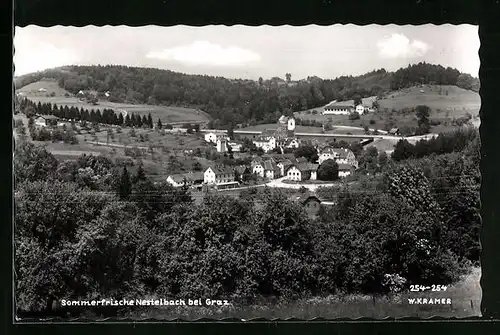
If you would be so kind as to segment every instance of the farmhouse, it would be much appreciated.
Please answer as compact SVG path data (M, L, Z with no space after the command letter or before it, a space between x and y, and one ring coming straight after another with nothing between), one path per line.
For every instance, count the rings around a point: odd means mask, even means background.
M321 200L315 195L308 192L302 194L294 196L295 200L301 204L302 205L309 216L313 217L317 215L320 209L321 205Z
M203 173L199 172L190 172L192 173L179 174L169 175L166 181L171 185L175 187L180 187L185 185L187 186L191 186L200 185L204 182L204 177Z
M286 171L286 176L288 180L294 181L317 180L317 173L318 165L310 163L298 163L290 165Z
M264 177L264 162L259 158L255 158L251 163L251 172L261 177Z
M217 139L216 145L217 151L217 152L221 153L224 153L228 151L227 141L224 139Z
M218 166L219 167L209 167L204 173L204 184L215 185L219 189L235 187L239 184L235 181L235 177L234 170L230 168Z
M339 177L346 177L353 174L355 169L355 167L354 166L349 164L340 163L338 164L339 168Z
M217 140L228 140L228 136L224 133L220 133L210 132L205 134L204 138L206 142L213 143L213 144L217 143Z
M362 114L369 109L366 108L368 107L366 107L361 104L360 104L355 107L355 111L360 114Z
M271 180L279 177L281 172L277 165L274 161L270 160L268 160L264 162L264 167L263 165L264 170L264 174L265 178L267 178Z
M239 165L239 166L234 167L235 175L237 175L237 181L242 182L246 176L252 173L252 172L249 167L248 167L244 165Z
M276 147L276 138L273 136L260 136L255 140L253 142L257 148L261 148L266 152L273 151Z
M277 167L280 169L280 173L283 177L285 174L285 170L286 172L288 168L293 165L292 161L288 159L286 159L277 163Z
M351 114L354 110L354 107L351 105L345 105L333 103L324 107L323 115L347 115Z
M35 125L40 127L53 126L57 126L58 122L59 119L55 116L51 115L40 115L42 116L38 116L35 120Z
M318 163L321 164L325 161L330 159L334 160L339 164L348 164L353 166L356 168L358 167L358 163L354 154L350 149L342 148L335 148L327 147L321 151L319 156Z

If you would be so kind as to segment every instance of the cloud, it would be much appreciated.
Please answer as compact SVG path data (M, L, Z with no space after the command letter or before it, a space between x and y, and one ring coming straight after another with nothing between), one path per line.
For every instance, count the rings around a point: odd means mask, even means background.
M15 46L14 57L13 57L15 69L15 74L16 76L60 66L77 64L80 60L78 56L74 52L69 49L59 48L51 44L44 43L27 45L23 43L17 43Z
M233 46L225 47L205 41L197 41L189 45L175 47L158 52L151 52L146 55L147 58L152 58L162 60L174 60L189 65L202 65L225 66L239 66L258 61L261 59L260 55L252 51Z
M386 58L407 58L420 57L425 55L430 48L428 44L422 41L416 40L409 41L411 40L403 34L392 34L391 36L383 40L378 42L379 53L381 57Z

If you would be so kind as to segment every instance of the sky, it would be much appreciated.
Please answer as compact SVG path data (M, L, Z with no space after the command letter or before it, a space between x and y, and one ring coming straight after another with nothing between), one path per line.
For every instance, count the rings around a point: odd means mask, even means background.
M122 26L50 27L27 26L15 28L14 45L14 63L16 76L65 65L105 65L109 64L157 68L192 74L201 74L231 78L268 79L275 76L284 78L286 73L291 73L293 81L315 75L326 79L346 75L358 75L380 68L392 71L420 61L452 67L477 77L480 63L478 53L479 47L478 26L468 25L428 25L420 26L374 25L363 26L347 25L318 26L314 25L296 27L290 26L205 26L201 27L179 26L165 27L155 26L133 27Z

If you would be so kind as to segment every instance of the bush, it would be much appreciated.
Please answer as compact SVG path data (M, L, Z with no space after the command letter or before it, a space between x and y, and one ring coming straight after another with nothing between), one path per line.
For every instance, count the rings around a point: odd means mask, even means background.
M376 124L376 121L372 119L368 122L372 125Z

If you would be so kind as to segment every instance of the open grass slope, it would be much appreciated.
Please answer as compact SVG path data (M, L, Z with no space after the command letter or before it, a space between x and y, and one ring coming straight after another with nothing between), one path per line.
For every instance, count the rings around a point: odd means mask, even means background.
M16 93L22 93L22 95L35 102L56 104L60 106L66 105L70 107L74 106L78 108L89 109L112 109L118 112L124 112L142 115L148 115L150 112L155 124L160 118L163 124L200 123L210 122L211 118L208 114L198 109L169 106L161 106L141 104L116 103L104 100L100 100L97 106L80 100L65 90L61 88L55 80L45 79L27 85L16 90ZM43 87L46 91L40 92ZM50 96L52 92L55 96ZM70 96L65 96L66 92Z
M387 94L385 98L378 101L382 110L386 109L390 110L394 109L399 110L406 108L412 108L418 105L426 105L431 108L435 117L441 114L451 117L463 117L467 112L473 115L477 115L479 111L481 103L480 97L478 93L460 88L456 86L448 85L423 85L422 87L416 86Z
M428 105L431 109L430 118L441 122L441 125L432 127L431 132L438 133L449 131L456 128L451 124L452 120L460 118L470 114L474 117L473 123L479 124L477 117L481 103L479 94L473 91L463 89L456 86L446 85L422 85L400 90L387 94L384 99L377 100L380 106L377 112L370 113L361 115L359 120L350 120L347 115L321 115L323 108L316 108L317 113L313 115L312 110L308 110L295 113L295 116L301 119L313 120L321 122L330 122L335 125L340 126L366 127L387 130L393 127L401 127L406 126L413 127L417 127L417 120L415 114L411 110L418 105Z

